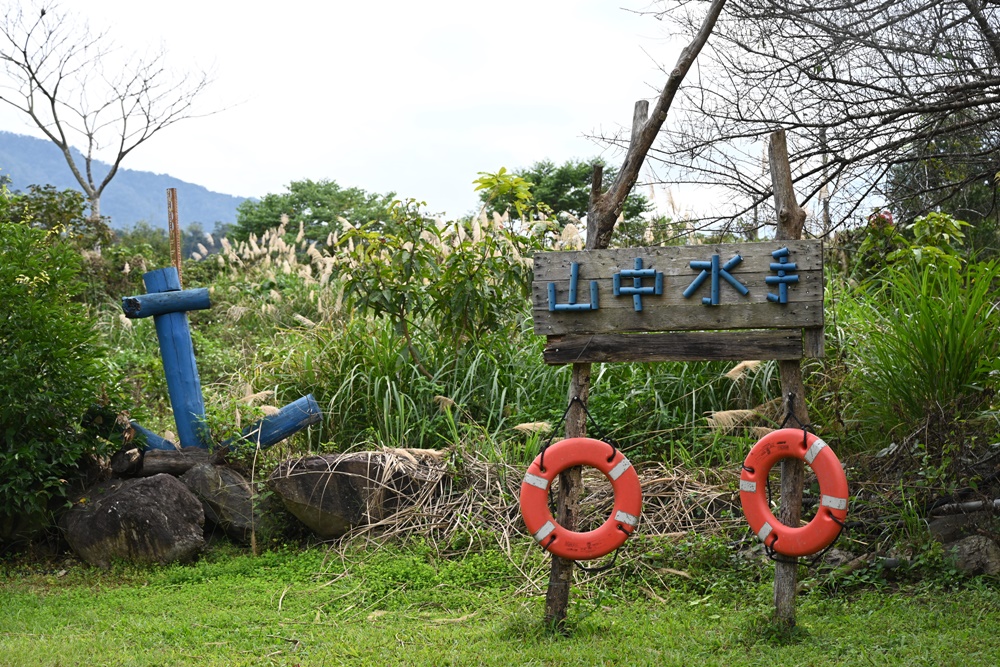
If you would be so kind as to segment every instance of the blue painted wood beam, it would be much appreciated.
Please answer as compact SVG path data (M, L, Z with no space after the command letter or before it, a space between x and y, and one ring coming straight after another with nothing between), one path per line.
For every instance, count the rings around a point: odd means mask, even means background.
M142 445L142 451L148 451L153 449L168 450L172 451L177 449L174 443L165 439L140 425L136 421L132 420L129 424L135 432L134 437L134 441Z
M122 297L122 307L127 318L136 319L170 313L210 309L210 300L208 288L200 288L187 290L156 293L126 297Z
M209 440L204 421L205 411L188 320L185 312L169 312L153 316L172 409L181 447L195 447L208 448ZM144 273L143 279L148 293L180 292L180 282L176 268L168 267Z
M318 405L313 395L309 394L282 408L278 413L265 417L244 429L240 438L226 441L223 445L232 449L236 449L247 446L265 449L289 437L300 430L317 423L321 420L322 415Z

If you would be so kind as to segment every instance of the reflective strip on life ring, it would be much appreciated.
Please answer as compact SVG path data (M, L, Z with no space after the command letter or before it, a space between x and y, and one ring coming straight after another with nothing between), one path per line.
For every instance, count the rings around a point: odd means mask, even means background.
M848 501L848 487L847 480L839 460L829 446L814 434L799 429L785 428L769 433L754 445L744 462L740 480L740 500L747 520L759 539L776 552L791 557L806 556L820 552L836 539L846 518ZM820 486L821 502L814 518L805 526L793 528L778 521L769 508L766 488L768 475L775 463L784 458L798 458L808 464L816 474Z
M525 525L536 541L556 556L573 560L587 560L601 557L613 551L622 545L637 525L641 511L642 499L638 476L628 459L618 450L607 443L592 438L571 438L554 443L544 450L544 461L541 453L530 465L521 487L520 506ZM549 510L548 499L550 485L557 475L567 469L576 466L588 466L599 469L610 480L614 493L614 507L608 519L596 530L581 533L570 531L558 524Z

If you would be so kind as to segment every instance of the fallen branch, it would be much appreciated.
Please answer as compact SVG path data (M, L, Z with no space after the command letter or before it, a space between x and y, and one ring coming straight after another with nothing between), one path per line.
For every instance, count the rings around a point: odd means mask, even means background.
M947 516L987 510L988 509L996 509L1000 510L1000 499L995 499L991 501L984 500L947 504L933 509L930 513L931 516Z

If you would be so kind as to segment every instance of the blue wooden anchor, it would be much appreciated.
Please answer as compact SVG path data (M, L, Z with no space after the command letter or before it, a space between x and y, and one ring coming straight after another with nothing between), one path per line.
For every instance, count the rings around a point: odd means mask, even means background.
M207 309L212 305L206 288L182 290L175 266L144 273L143 280L148 294L122 298L122 306L126 317L134 319L153 316L172 409L181 447L209 448L210 442L205 420L205 409L187 315L187 311ZM235 449L243 442L267 448L321 419L318 405L311 394L284 407L277 413L266 417L245 429L241 438L227 441L222 445ZM131 425L145 443L144 449L176 449L174 444L132 421Z

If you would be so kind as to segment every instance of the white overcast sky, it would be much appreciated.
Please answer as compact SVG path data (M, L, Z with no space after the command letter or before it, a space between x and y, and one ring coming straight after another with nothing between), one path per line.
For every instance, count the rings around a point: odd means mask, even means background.
M120 46L131 52L163 44L174 68L210 70L215 81L201 100L203 109L226 109L209 117L186 120L163 131L126 158L123 167L165 173L222 193L256 197L283 191L290 181L332 179L342 185L426 200L429 210L455 216L474 210L477 200L472 183L478 172L525 167L545 158L558 162L597 156L602 148L583 136L629 124L636 99L653 97L666 78L658 65L673 66L682 44L666 35L664 23L622 9L646 7L648 1L548 0L461 1L447 0L306 1L254 2L174 0L157 4L128 0L91 0L63 4L71 12L86 12L93 30L107 28ZM5 108L0 111L0 129L39 136L22 118ZM608 153L604 156L617 166L622 156Z

